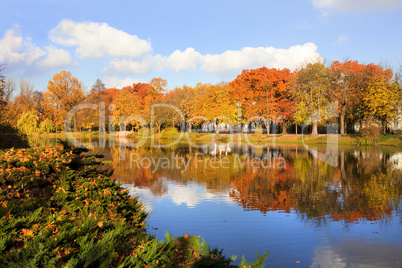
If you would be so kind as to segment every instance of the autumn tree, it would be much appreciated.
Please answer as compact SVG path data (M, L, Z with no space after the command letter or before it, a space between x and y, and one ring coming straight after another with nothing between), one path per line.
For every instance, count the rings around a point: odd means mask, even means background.
M5 78L3 74L1 72L2 72L4 68L1 64L0 66L0 114L2 112L7 102L6 103L5 84Z
M2 88L0 91L0 115L1 115L0 119L0 123L6 123L11 125L12 126L16 127L20 115L17 110L12 99L12 95L15 91L17 86L13 78L11 77L7 77L7 78L3 76L3 77L0 83L0 87Z
M224 123L233 124L237 121L237 108L235 102L231 99L230 94L229 87L227 83L219 83L215 85L209 84L204 84L198 83L194 90L195 94L192 104L193 112L192 116L204 116L211 122L218 124L222 122ZM216 127L216 132L219 133L219 129L220 128Z
M380 80L384 80L390 82L394 75L392 69L388 68L384 69L382 66L375 64L371 63L363 66L362 71L358 73L358 76L355 82L355 87L357 88L356 92L356 97L358 101L354 112L355 114L356 120L362 121L363 119L367 117L367 113L366 109L367 107L364 100L366 97L369 88L374 81Z
M356 61L343 61L345 62L334 61L330 67L331 73L332 84L328 93L332 101L337 101L338 103L340 118L340 134L342 135L346 134L345 127L346 122L345 120L348 116L352 118L357 105L358 105L361 94L359 91L358 82L359 84L359 76L362 72L364 68L364 65L360 64Z
M61 128L64 122L65 117L70 110L74 107L79 104L83 101L85 97L82 88L81 84L76 77L73 77L71 73L67 71L62 71L54 75L52 80L49 80L48 84L47 89L44 95L44 105L45 113L47 117L52 119L56 127ZM74 129L76 129L76 124L74 124ZM74 123L76 122L76 118L74 118Z
M37 113L38 115L42 116L44 111L43 108L44 93L41 91L35 91L32 93L32 97L34 105L34 109Z
M120 116L126 117L125 118L137 116L150 123L151 108L152 104L156 103L160 103L162 98L165 85L164 80L160 78L152 81L154 86L146 83L139 83L124 87L120 90L113 91L113 103L115 107L113 114L118 122ZM129 122L134 128L139 128L138 121L134 120Z
M20 90L18 95L14 100L14 105L18 112L18 115L21 115L35 109L35 102L33 98L34 86L33 84L29 82L22 78L19 79L19 84Z
M270 121L279 121L281 122L290 120L294 111L293 109L294 103L292 92L290 89L292 82L292 72L288 69L278 69L274 68L270 69L264 67L256 69L248 70L243 70L242 74L238 75L235 80L230 83L231 91L231 98L233 98L236 103L240 103L244 110L244 117L249 119L256 116L261 116ZM269 133L269 126L267 126L267 133Z
M154 89L149 92L148 98L150 103L145 105L152 107L152 111L149 112L153 114L153 122L154 126L157 127L159 133L160 133L162 125L170 123L174 127L176 123L181 121L180 116L172 109L163 104L169 104L175 106L175 103L169 103L171 100L166 95L168 88L167 86L168 84L166 80L161 78L154 78L147 84ZM160 105L153 106L153 104L158 104ZM147 109L148 107L144 107ZM148 118L149 120L152 118Z
M106 88L104 83L98 78L93 86L92 86L90 91L86 97L86 101L93 104L97 105L98 109L94 110L90 109L86 109L81 112L83 124L87 126L91 126L91 128L99 129L99 119L106 122L106 118L108 118L111 114L108 108L112 101L110 95L109 97L109 92ZM99 116L104 114L100 113L101 105L103 108L103 104L105 108L104 115L105 117L100 118ZM107 131L103 129L99 131Z
M182 123L189 123L191 119L194 110L194 106L193 106L195 94L194 92L194 88L186 85L175 88L164 95L162 102L172 105L178 108L182 112L184 119L180 117L180 114L176 111L170 108L166 110L168 118L168 122L171 126L175 126L182 125ZM181 128L183 132L183 125ZM184 122L180 121L184 120ZM190 127L191 129L191 124Z
M185 119L181 118L179 113L175 110L171 108L167 107L161 107L158 109L160 113L164 113L160 115L159 116L163 121L170 124L170 126L175 127L181 123L183 123L180 121ZM179 109L181 101L180 97L177 93L177 91L171 91L167 93L160 99L160 103L168 104L173 106Z
M180 101L179 108L182 112L185 118L185 123L190 123L191 119L192 119L193 109L194 107L190 104L194 101L195 95L194 88L185 85L180 88L175 89L176 94L178 95L177 99ZM191 133L191 124L189 124L189 130Z
M15 90L16 88L16 84L13 79L12 77L5 77L2 73L3 69L4 71L4 66L0 64L0 123L6 123L15 126L18 118L14 110L15 110L12 104L12 94Z
M373 80L369 85L367 89L367 93L364 99L365 113L366 116L371 116L381 121L383 129L383 133L386 134L386 130L387 124L390 120L395 119L398 114L398 107L401 96L400 95L400 87L397 82L392 83L383 79Z
M325 106L329 103L325 96L328 92L330 85L330 72L323 62L316 62L314 63L310 63L299 70L298 69L295 87L295 93L297 104L296 109L302 114L309 114L312 122L312 136L318 136L318 122L320 117L325 119ZM308 118L304 118L306 121Z
M115 124L118 125L122 124L126 119L132 116L139 116L141 113L141 105L140 100L137 94L131 90L131 87L126 87L118 91L114 99L113 103L115 107L113 114L116 120ZM133 120L127 123L131 124L134 128L138 128L137 122Z
M149 85L155 89L158 94L166 93L167 91L167 82L166 80L159 77L160 78L153 78L149 83Z

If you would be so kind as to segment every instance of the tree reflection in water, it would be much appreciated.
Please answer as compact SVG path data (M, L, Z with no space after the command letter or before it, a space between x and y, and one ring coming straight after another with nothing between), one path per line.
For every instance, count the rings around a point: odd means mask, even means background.
M387 220L399 207L402 190L402 181L401 170L392 165L396 161L390 161L392 154L383 153L374 148L363 150L352 148L339 148L338 165L333 167L315 158L305 150L295 145L269 147L256 149L246 145L236 146L225 144L211 144L200 149L190 148L186 145L180 144L170 148L150 148L145 146L135 149L124 148L125 160L119 160L119 148L96 149L113 161L114 177L125 184L132 184L136 187L150 190L155 197L161 197L168 193L167 181L183 185L194 183L204 186L209 194L220 194L224 192L246 210L258 210L265 214L269 211L296 212L302 220L306 220L318 225L324 224L328 221L343 221L346 226L350 222Z

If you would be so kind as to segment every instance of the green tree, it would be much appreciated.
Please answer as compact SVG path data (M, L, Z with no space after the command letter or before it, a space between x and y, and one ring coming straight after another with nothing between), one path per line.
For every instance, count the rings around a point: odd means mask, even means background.
M51 133L55 132L56 129L51 120L47 119L44 119L39 125L39 132L42 133Z
M17 124L18 129L23 133L27 135L29 135L33 133L38 131L38 123L39 119L35 112L31 111L30 112L24 113L18 121Z

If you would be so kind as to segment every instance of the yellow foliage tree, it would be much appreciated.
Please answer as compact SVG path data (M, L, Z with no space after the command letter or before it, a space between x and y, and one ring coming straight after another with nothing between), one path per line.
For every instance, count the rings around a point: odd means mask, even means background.
M387 121L394 119L398 114L398 106L401 96L399 85L396 83L392 83L383 79L378 79L369 84L367 89L367 93L364 99L364 111L366 116L373 117L381 121L383 129L384 135L386 132Z
M67 71L62 71L54 75L52 80L49 80L48 84L47 89L44 95L43 107L44 107L45 116L53 121L55 125L58 129L61 129L64 123L65 117L70 110L77 105L83 102L85 98L82 88L81 84L76 77L73 77L71 73ZM76 121L74 118L74 124ZM76 125L74 128L76 129Z

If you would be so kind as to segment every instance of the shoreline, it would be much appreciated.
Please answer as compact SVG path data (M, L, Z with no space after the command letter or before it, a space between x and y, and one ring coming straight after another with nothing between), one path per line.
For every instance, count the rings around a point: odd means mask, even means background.
M323 145L330 144L346 145L351 146L359 146L359 140L363 137L356 134L343 135L343 136L335 134L320 134L314 138L313 136L304 134L277 134L245 133L241 134L239 133L229 134L205 133L187 132L182 135L182 140L186 141L188 139L193 142L231 142L252 143L259 144L263 143L270 144L291 144L300 145L304 143L307 144ZM390 134L388 135L383 135L376 141L364 146L381 146L402 147L402 134ZM113 137L117 138L122 137L135 140L141 140L141 133L129 132L122 135L116 135L119 132L115 132L116 134L106 133L106 138ZM38 134L37 133L30 135L30 137L49 138L56 138L65 139L66 135L65 132L60 132L56 133ZM73 138L99 138L99 133L97 132L73 132ZM157 140L175 140L180 137L180 133L172 135L162 135L158 133L152 137ZM147 135L146 138L149 139L153 136Z

